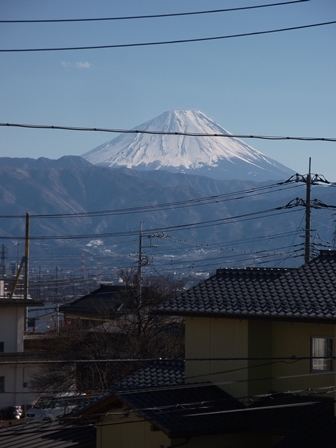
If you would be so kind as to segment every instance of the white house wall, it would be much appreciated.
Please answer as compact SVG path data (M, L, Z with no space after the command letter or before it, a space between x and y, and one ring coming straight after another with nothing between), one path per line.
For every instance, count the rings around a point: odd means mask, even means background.
M4 342L4 353L10 353L23 352L24 348L23 342L25 323L25 307L0 307L0 342Z

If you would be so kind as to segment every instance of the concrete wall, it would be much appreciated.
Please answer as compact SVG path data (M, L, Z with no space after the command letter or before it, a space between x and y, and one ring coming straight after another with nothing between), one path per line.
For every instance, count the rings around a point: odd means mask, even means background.
M4 352L6 353L23 352L23 342L25 319L25 307L0 307L0 342L4 342Z
M36 394L29 393L29 388L24 386L29 384L32 373L37 369L32 365L0 365L0 377L4 377L5 387L5 393L0 393L0 411L8 406L17 405L28 405L36 398ZM25 311L25 307L14 307L0 307L0 342L4 342L4 354L9 353L22 353L24 350L24 345Z
M36 367L32 366L11 365L9 366L0 366L0 376L5 376L5 393L0 394L0 410L13 405L19 405L23 406L30 405L36 398L36 393L31 393L28 387L32 374L36 371Z

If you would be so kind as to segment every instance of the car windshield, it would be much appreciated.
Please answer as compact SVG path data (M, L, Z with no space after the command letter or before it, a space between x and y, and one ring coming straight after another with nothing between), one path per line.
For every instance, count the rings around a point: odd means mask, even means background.
M37 401L34 406L34 408L41 409L47 408L54 407L54 404L52 400L52 397L40 397Z
M37 401L33 407L37 409L46 409L71 406L75 406L83 401L83 396L81 395L79 396L69 396L65 397L49 396L40 397Z

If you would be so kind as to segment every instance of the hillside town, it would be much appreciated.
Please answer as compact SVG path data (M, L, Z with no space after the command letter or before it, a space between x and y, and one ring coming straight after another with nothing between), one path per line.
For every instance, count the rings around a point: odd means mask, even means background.
M1 247L0 266L0 437L3 447L13 448L22 446L107 448L113 445L122 448L174 447L187 445L191 447L315 447L317 442L326 448L333 446L336 438L334 344L336 333L336 252L333 245L317 238L311 224L316 213L324 213L323 223L330 235L333 231L333 185L322 175L312 173L310 157L308 175L292 174L288 179L244 185L245 190L239 190L238 181L229 181L235 192L188 198L182 201L153 202L153 183L149 182L146 191L151 193L147 205L110 209L101 202L102 211L92 210L88 204L79 211L79 193L75 201L54 200L62 188L60 181L48 187L53 197L51 212L62 209L63 213L40 213L46 203L42 197L32 203L23 198L30 211L23 215L11 216L9 231L21 231L21 236L12 235ZM19 172L32 172L22 180L29 192L28 179L46 179L50 176L67 182L69 172L64 175L65 160L72 161L75 180L68 190L98 192L79 176L81 159L66 158L61 161L3 161L3 168L11 179ZM148 212L152 218L158 212L166 214L135 230L129 215ZM213 186L228 182L187 173L183 175L184 186L200 181ZM160 172L161 182L173 183L177 192L178 173ZM270 193L278 205L260 213ZM99 174L119 173L119 167L100 167ZM258 218L250 227L250 240L246 238L248 231L243 225L246 218L253 218ZM326 202L311 197L318 184ZM288 200L292 187L306 198ZM243 199L246 213L237 212L237 200ZM254 153L250 147L242 145L246 158ZM187 231L189 239L177 238L177 231ZM90 240L85 246L70 244L74 240ZM52 223L59 218L66 220L62 228ZM207 207L203 215L193 209L201 205ZM149 170L142 184L157 174ZM21 207L16 182L16 208ZM177 251L186 242L192 250ZM296 223L304 217L305 225L301 229ZM127 227L131 230L117 231L117 225ZM226 204L230 200L233 204L231 212ZM234 258L230 253L237 242ZM119 215L128 219L118 223ZM135 168L132 176L140 178ZM106 243L113 237L117 243ZM86 166L86 174L93 170Z
M47 302L35 299L29 294L29 240L25 244L26 251L16 275L2 274L0 303L1 373L0 379L1 437L3 447L22 446L30 440L33 445L37 443L36 427L42 433L45 447L67 446L108 447L112 444L121 447L139 446L144 447L188 445L194 447L206 446L311 446L316 437L324 447L332 446L336 436L334 346L336 327L336 251L326 250L297 268L226 268L188 288L181 284L173 285L168 292L161 282L147 281L138 273L123 272L123 285L103 284L79 298L58 307L54 327L39 331L31 327L30 309L43 309ZM58 445L60 436L65 445Z
M334 0L225 0L143 1L75 0L67 2L4 0L0 2L1 59L0 156L0 448L336 448L336 197L335 193L336 13Z

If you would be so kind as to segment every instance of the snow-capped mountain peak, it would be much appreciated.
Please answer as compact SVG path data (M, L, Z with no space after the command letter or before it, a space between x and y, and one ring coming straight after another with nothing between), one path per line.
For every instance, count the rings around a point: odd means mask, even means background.
M219 179L254 179L260 181L270 179L284 179L294 172L253 148L239 139L231 137L177 135L179 134L208 134L231 135L228 131L216 123L199 110L180 110L176 109L165 113L132 129L136 130L162 132L163 134L155 134L135 133L123 134L112 140L107 142L83 155L85 159L93 164L114 167L125 167L134 169L149 170L163 169L175 172L184 172L192 174L200 174ZM179 133L176 135L168 135L164 133Z

